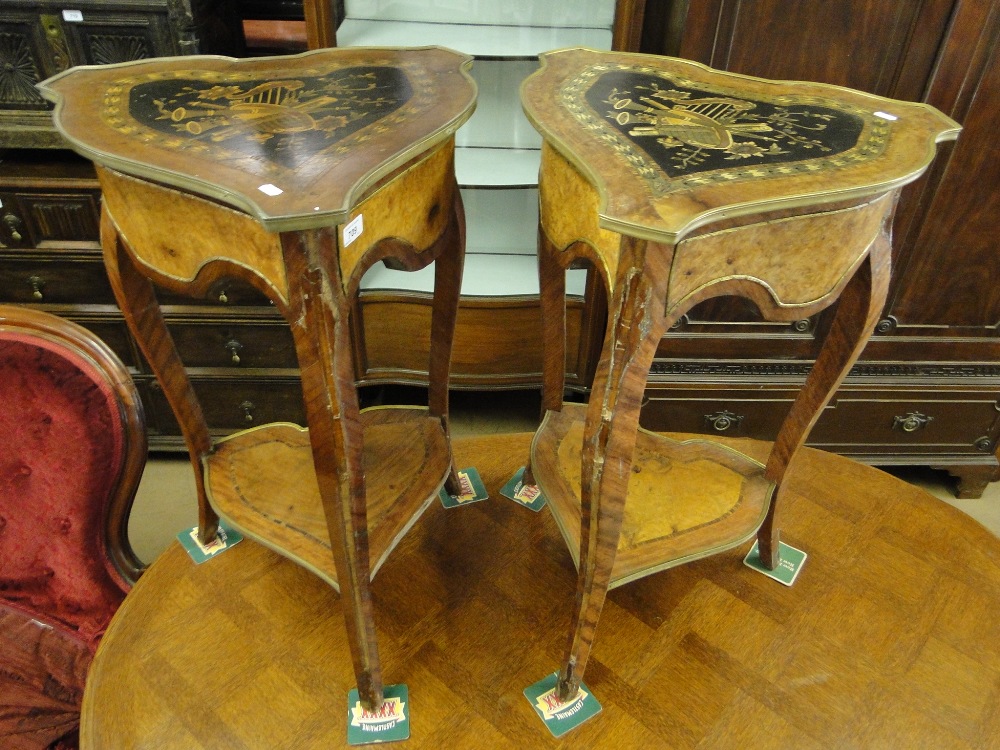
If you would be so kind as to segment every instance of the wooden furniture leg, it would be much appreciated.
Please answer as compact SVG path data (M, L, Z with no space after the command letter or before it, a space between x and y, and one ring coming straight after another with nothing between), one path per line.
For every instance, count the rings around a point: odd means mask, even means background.
M866 262L860 266L841 294L835 315L812 370L782 424L766 465L765 477L775 484L766 517L757 534L760 558L769 569L774 569L779 561L779 531L775 524L775 510L783 488L782 483L791 460L802 445L828 402L862 351L878 320L886 300L891 272L891 249L888 236L884 231L873 243Z
M332 547L360 700L368 709L382 705L383 693L380 663L376 643L370 587L370 565L364 472L362 462L363 438L354 375L349 324L349 304L342 286L336 256L335 227L282 234L282 246L289 278L291 304L288 318L295 342L300 367L305 407L316 474Z
M581 487L581 537L576 603L567 656L559 675L558 694L561 701L571 700L578 692L581 676L585 670L609 585L618 546L637 433L639 413L648 372L659 341L670 322L663 314L671 251L666 247L627 237L621 237L623 261L611 300L605 343L589 401L583 439ZM646 260L653 254L660 256L647 265Z
M538 227L538 265L540 296L540 311L543 347L541 415L543 419L547 410L557 411L561 409L565 385L566 313L565 291L566 285L566 269L559 263L558 250L547 235L540 221ZM529 458L521 481L531 486L536 483Z
M165 322L151 282L139 271L120 237L108 210L104 206L101 223L101 240L106 268L110 283L126 323L142 351L159 383L171 383L173 387L164 387L163 391L181 426L195 478L198 507L198 537L206 546L215 540L218 528L218 516L207 500L201 458L211 451L211 441L206 421L187 374Z
M454 188L454 196L449 224L442 239L443 247L435 262L435 282L432 313L430 350L428 404L430 416L439 418L450 443L449 406L449 378L455 326L464 265L465 229L464 209L457 183ZM446 491L453 495L461 494L461 489L453 457L445 485Z

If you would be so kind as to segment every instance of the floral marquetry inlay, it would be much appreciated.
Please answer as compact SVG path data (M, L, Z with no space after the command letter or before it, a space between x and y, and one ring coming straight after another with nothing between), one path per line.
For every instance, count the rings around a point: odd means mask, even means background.
M380 133L419 109L428 107L431 98L426 92L430 82L420 79L418 70L409 71L417 80L411 81L403 66L362 66L331 71L303 70L300 76L273 79L208 71L177 70L166 73L149 73L120 80L106 91L103 119L117 131L170 149L199 151L223 158L258 156L288 168L308 167L321 154L344 154L367 138L358 132L373 124Z
M821 171L873 159L883 152L889 137L888 121L859 108L804 95L760 96L714 84L709 86L678 75L669 75L648 66L593 65L568 82L561 91L562 104L583 126L598 132L649 184L655 194L716 182L724 183Z
M803 208L820 204L839 205L876 198L917 178L932 160L937 143L955 138L961 126L926 104L894 100L838 86L800 81L776 81L714 69L689 60L625 52L605 52L579 47L541 53L541 68L526 79L520 91L525 115L543 137L541 200L565 206L571 196L587 195L598 207L592 221L602 231L673 244L710 223L779 210L791 215ZM558 212L548 212L548 230L565 242L580 239L557 222ZM592 227L586 238L596 247L612 246Z
M38 84L45 98L58 103L53 122L72 147L102 166L130 176L150 180L247 211L270 232L330 226L346 219L350 207L435 152L447 153L455 131L472 115L477 89L468 72L473 59L452 50L432 46L412 48L327 48L296 55L238 59L215 56L168 57L73 69Z

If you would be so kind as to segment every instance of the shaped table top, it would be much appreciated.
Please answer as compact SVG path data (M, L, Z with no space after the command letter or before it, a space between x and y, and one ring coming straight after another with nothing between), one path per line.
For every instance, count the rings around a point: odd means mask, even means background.
M351 207L385 176L446 140L473 114L477 89L469 74L471 57L444 48L424 47L407 49L375 48L324 49L293 56L241 59L212 56L192 56L73 68L38 84L42 95L56 103L54 118L57 129L74 149L101 165L207 196L249 212L271 231L307 228L342 223Z
M571 162L600 191L600 226L618 233L672 243L694 228L721 218L878 195L918 178L933 158L936 143L956 138L961 126L929 105L903 102L831 85L768 80L719 71L690 61L648 55L573 48L541 54L542 68L523 83L521 95L526 115L550 145Z

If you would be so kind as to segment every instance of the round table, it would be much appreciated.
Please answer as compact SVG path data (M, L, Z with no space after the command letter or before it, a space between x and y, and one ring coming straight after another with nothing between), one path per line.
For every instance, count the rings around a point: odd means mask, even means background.
M804 448L788 476L783 532L786 541L810 555L793 587L786 587L742 565L748 545L636 581L609 593L586 681L604 711L557 741L545 730L521 691L553 670L566 644L576 579L572 560L548 509L535 514L498 494L527 452L531 436L517 433L455 440L456 464L478 467L491 499L448 511L435 502L399 546L372 582L378 637L388 674L409 686L413 725L407 748L640 747L862 747L990 747L1000 738L1000 540L967 516L908 483L834 455ZM95 657L83 700L82 748L332 748L346 745L347 693L354 684L339 596L317 576L247 539L206 564L196 566L176 543L149 567L116 615ZM769 443L727 441L752 457L765 457Z

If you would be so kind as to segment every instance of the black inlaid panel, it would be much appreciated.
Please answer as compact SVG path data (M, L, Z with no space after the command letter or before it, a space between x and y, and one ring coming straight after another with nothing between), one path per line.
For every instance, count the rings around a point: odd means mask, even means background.
M137 83L129 92L128 113L136 123L166 135L221 146L229 151L262 157L292 168L299 166L297 160L308 160L331 145L396 111L411 99L413 92L405 73L397 68L366 66L343 69L321 76L269 80L263 79L208 81L191 78L163 78Z
M655 196L713 185L825 172L873 160L883 153L891 137L891 117L867 110L861 106L807 93L792 84L775 85L773 93L746 94L737 84L706 83L647 65L607 64L590 66L561 86L558 101L594 141L612 149Z
M857 115L816 104L784 105L695 89L666 77L619 69L600 76L586 92L586 100L597 115L649 155L669 177L728 168L746 163L774 164L794 162L843 153L857 144L865 122Z

